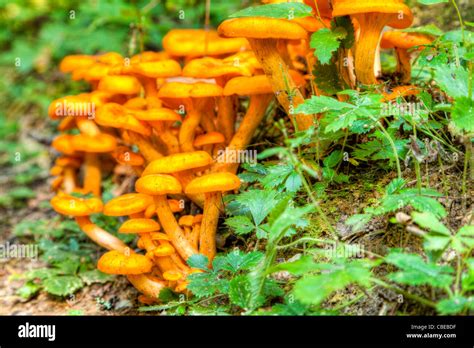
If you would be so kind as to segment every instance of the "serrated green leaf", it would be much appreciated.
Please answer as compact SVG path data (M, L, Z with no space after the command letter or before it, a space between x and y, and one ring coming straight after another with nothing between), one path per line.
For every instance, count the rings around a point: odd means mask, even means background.
M336 27L333 31L327 28L323 28L315 32L311 35L310 44L311 48L315 49L314 55L317 57L321 64L327 64L330 62L332 55L339 47L341 43L340 41L347 36L347 31L342 27Z
M418 285L428 284L434 287L445 287L450 285L453 280L453 268L449 266L441 266L425 262L420 255L414 254L408 254L397 251L393 251L385 257L385 261L398 267L400 271L388 274L388 278L399 283L417 286Z
M232 217L226 219L225 224L234 230L234 232L238 235L244 235L254 231L255 227L255 226L250 220L248 217L240 215Z
M474 307L474 297L467 298L459 295L457 295L447 299L442 300L437 304L436 308L440 314L445 315L451 315L456 314L461 312L468 307Z
M334 98L325 96L312 96L311 98L306 100L296 108L295 113L312 114L323 113L329 111L339 111L347 109L351 109L355 107L354 105L345 102L341 102Z
M468 80L469 78L467 70L462 67L448 66L442 66L435 69L435 81L439 84L440 88L450 96L454 98L468 97Z
M474 100L467 97L458 97L455 101L451 116L452 117L452 121L455 127L460 130L469 133L474 133Z
M413 221L417 223L420 226L434 232L448 236L450 236L450 232L448 228L438 220L438 219L432 212L427 211L421 213L417 212L413 212L412 215Z
M88 271L84 272L81 272L79 275L82 280L86 285L90 285L96 283L100 283L102 284L111 281L115 278L111 275L102 272L96 269L93 270Z
M443 3L447 3L449 1L447 0L418 0L418 2L424 5L431 5Z
M209 260L206 255L198 254L192 254L187 260L187 262L190 267L199 269L204 270L208 270Z
M84 285L83 281L77 276L54 276L44 280L43 283L44 290L54 295L59 296L64 296L72 294L83 287Z

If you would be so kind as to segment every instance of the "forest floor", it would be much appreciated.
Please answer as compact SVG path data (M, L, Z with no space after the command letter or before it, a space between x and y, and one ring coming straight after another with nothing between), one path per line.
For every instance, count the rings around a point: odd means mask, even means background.
M104 284L94 284L84 287L68 298L57 297L42 291L28 299L21 298L17 293L26 281L20 276L33 269L45 267L47 263L40 259L34 260L26 258L9 258L0 262L0 314L27 315L136 315L145 314L138 310L141 305L137 298L139 294L127 281L124 277L116 277L111 281ZM344 223L347 218L377 201L383 194L385 186L395 177L395 173L374 167L359 169L358 174L351 173L351 183L329 187L322 203L322 208L333 223L342 241L346 243L357 244L367 251L382 255L390 248L402 248L410 252L422 252L421 239L406 231L404 227L397 224L393 224L383 217L373 220L364 230L354 233ZM336 292L327 302L332 308L337 307L341 314L356 315L433 315L435 312L419 306L416 302L401 300L397 293L376 287L365 293L353 286L349 286L345 291ZM34 221L51 219L56 215L48 206L41 203L52 198L47 175L34 180L35 197L29 198L20 206L0 207L0 244L36 243L30 236L19 237L14 234L14 227L23 221ZM472 211L472 198L463 201L461 195L462 161L444 167L445 177L443 181L438 165L431 165L424 168L423 179L430 187L446 194L441 200L449 215L447 221L452 228L460 227L471 219ZM22 135L25 142L30 142L35 148L43 148L45 153L36 158L47 174L50 163L47 157L47 149L29 132ZM244 245L234 238L223 239L220 244L228 251L234 246L249 250L255 247L255 241L249 241ZM8 187L14 168L9 166L0 176L3 187ZM413 173L407 167L403 174L412 187L416 181ZM302 252L303 248L291 248L291 255L284 255L281 261L288 259ZM422 295L424 289L420 287L408 289L412 293ZM93 248L92 243L81 242L80 247L86 247ZM283 281L290 275L284 273L276 275ZM382 268L378 272L389 271ZM314 224L319 225L315 219Z

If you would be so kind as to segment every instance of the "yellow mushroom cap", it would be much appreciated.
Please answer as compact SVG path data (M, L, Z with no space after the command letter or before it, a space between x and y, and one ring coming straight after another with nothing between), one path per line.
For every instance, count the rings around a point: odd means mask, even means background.
M150 109L141 111L135 111L134 114L137 119L144 121L181 121L182 119L180 115L174 111L168 108L154 108Z
M151 128L145 123L139 120L135 116L136 110L128 109L121 105L117 103L107 103L99 108L96 113L95 121L100 125L106 127L122 128L133 131L146 136L150 136L152 132Z
M153 263L150 259L145 256L139 254L133 253L127 255L118 251L114 250L108 252L101 256L98 262L98 269L103 272L108 274L135 275L146 273L149 273L153 267Z
M370 13L379 13L392 14L392 17L388 25L392 27L402 29L410 26L413 21L413 15L409 7L404 4L403 0L370 0L364 1L342 0L333 0L333 17Z
M161 227L159 223L152 219L138 218L134 218L126 221L121 225L118 231L121 233L143 233L159 231Z
M140 93L142 87L140 83L136 77L132 76L120 76L106 76L101 79L98 86L98 90L106 91L119 94L125 94L127 95Z
M257 76L245 77L236 77L228 81L224 89L224 95L227 96L233 95L235 94L243 96L247 95L266 94L273 93L272 87L266 75L255 75Z
M180 226L184 226L191 227L193 226L194 216L192 215L185 215L180 217L178 222Z
M112 155L117 162L124 165L136 166L140 166L144 164L145 161L143 157L139 154L134 152L129 148L125 146L120 146L115 149L115 150Z
M243 18L228 19L221 23L218 28L218 32L221 36L234 38L237 37L242 37L256 39L287 39L294 40L307 39L308 35L307 31L301 26L295 22L289 20L273 18L253 17L241 17Z
M162 240L169 241L170 239L170 238L166 233L158 232L151 232L150 235L151 239L154 240Z
M251 76L254 70L254 66L242 62L237 57L236 60L228 59L220 59L209 57L204 57L206 58L195 59L186 64L186 65L183 69L183 76L198 78L212 78L224 76Z
M158 246L153 250L153 254L156 256L161 257L173 255L175 252L175 250L173 246L169 243L165 243Z
M94 197L90 198L81 198L70 195L64 194L53 196L50 202L54 210L59 213L64 215L79 216L87 216L92 214L101 212L103 208L102 201L98 198Z
M146 176L152 174L169 174L191 169L198 168L210 165L213 161L211 156L207 152L203 151L194 151L190 152L178 153L163 157L155 160L149 163L143 172L142 176Z
M76 151L73 145L72 141L74 137L73 135L66 134L62 134L58 136L52 141L52 147L58 151L67 155L72 155L76 154Z
M100 153L109 152L115 150L116 146L116 138L108 134L103 133L93 136L84 134L80 134L73 136L72 140L72 144L73 148L77 151L81 151L93 153Z
M65 73L67 72L71 72L78 69L90 67L96 60L95 57L86 55L69 55L62 59L60 63L59 68L60 71Z
M237 52L249 47L248 42L244 39L240 38L234 39L221 38L215 30L191 29L174 29L169 31L164 37L162 43L165 50L170 56L192 56L194 57L208 55L222 55Z
M103 214L109 216L124 216L133 214L141 212L146 209L149 205L153 203L153 199L151 196L141 193L129 193L112 199L105 204Z
M216 192L223 192L238 189L241 183L239 178L235 175L231 173L227 172L220 172L204 175L194 179L186 186L185 191L186 194L194 194Z
M168 82L162 86L158 93L158 97L163 98L194 98L217 97L223 95L223 91L221 87L215 84L202 82L189 83L179 82Z
M410 33L398 31L388 31L383 34L381 42L381 48L387 49L388 48L394 48L409 49L413 47L429 45L433 40L429 37L425 35L417 33Z
M130 60L131 65L133 65L142 62L158 61L161 60L169 59L169 55L165 52L144 51L142 53L134 55Z
M137 192L143 193L151 195L156 195L177 194L182 193L182 189L181 185L177 179L172 176L168 175L160 174L153 174L149 175L143 176L137 180L135 184L135 188Z
M132 72L148 77L155 78L181 76L181 67L177 61L169 59L164 60L141 62L132 65Z
M201 147L205 145L209 145L222 143L225 142L225 138L223 134L219 132L210 132L203 134L200 135L195 138L193 144L194 147Z
M163 273L163 278L166 280L171 281L175 281L179 280L183 278L183 274L180 272L174 270L170 270Z

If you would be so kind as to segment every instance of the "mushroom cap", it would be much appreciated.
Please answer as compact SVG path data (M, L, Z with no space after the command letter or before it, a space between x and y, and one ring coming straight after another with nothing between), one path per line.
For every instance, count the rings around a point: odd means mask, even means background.
M393 90L389 93L383 92L383 97L384 95L383 101L388 101L393 100L399 97L411 96L412 95L417 95L421 92L420 88L414 85L407 85L405 86L398 86L392 89Z
M122 55L116 52L108 52L97 56L97 61L108 65L123 65L124 61L124 59Z
M169 59L169 55L165 52L144 51L144 52L137 54L130 58L130 62L132 66L133 65L142 62L158 61L162 60Z
M64 57L60 63L59 68L60 71L64 73L71 72L78 69L85 68L86 68L92 65L96 60L96 58L92 56L86 55L69 55L65 57Z
M107 103L99 108L96 113L95 121L100 125L107 127L121 128L133 131L146 136L150 136L152 132L151 128L145 123L139 120L135 116L137 110L128 109L121 105L117 103Z
M118 94L124 94L129 95L136 94L140 93L142 87L139 81L136 77L132 76L120 75L115 75L111 76L106 76L101 79L98 86L98 90L106 91Z
M141 212L147 208L151 204L153 204L153 198L148 195L140 193L129 193L114 198L107 202L104 207L103 214L109 216L124 216L133 214Z
M92 108L90 97L90 93L82 93L78 95L72 95L59 98L54 100L49 104L48 109L48 116L54 120L60 118L60 117L73 116L77 117L82 116L90 116L89 114Z
M383 34L381 42L381 48L385 49L392 48L397 47L395 48L408 49L418 46L422 46L430 44L433 40L429 37L425 35L417 33L410 33L399 31L388 31Z
M100 62L95 62L95 63L87 67L82 68L74 70L72 74L72 79L75 80L97 81L103 78L108 75L111 69L111 66Z
M178 222L180 226L184 226L191 227L193 226L194 216L192 215L184 215L180 217Z
M409 7L404 4L403 0L372 0L364 1L342 0L333 0L333 11L332 13L334 17L369 13L380 13L391 14L393 15L388 25L392 27L402 29L410 26L413 21L413 15Z
M228 96L236 94L241 96L263 94L269 94L273 93L271 84L266 75L255 75L257 76L245 77L247 76L236 77L232 79L227 82L224 88L224 96Z
M235 175L231 173L227 172L220 172L204 175L194 179L186 186L185 191L186 194L194 194L216 192L223 192L238 189L241 183L239 178Z
M79 168L81 166L81 162L80 158L75 157L71 156L60 156L62 157L58 157L55 161L55 165L63 167L67 167L67 166L75 168Z
M156 256L161 257L173 255L175 252L175 250L173 246L169 243L165 243L158 246L153 250L153 254Z
M314 17L310 16L306 17L298 17L291 20L297 23L301 26L307 31L311 33L315 32L326 27L330 27L330 19L325 18L321 18L321 21L318 19Z
M172 212L175 213L183 211L184 207L179 200L173 199L168 199L168 205L169 205Z
M145 162L144 157L139 154L134 152L129 148L125 146L121 146L117 147L112 155L117 162L124 165L136 166L140 166L144 164Z
M320 16L330 18L332 15L331 7L330 2L329 0L304 0L304 3L312 7L313 9L313 13L316 14L319 12ZM317 10L315 5L315 4L317 4Z
M221 55L233 53L247 49L249 45L246 40L241 38L233 39L221 38L215 30L191 29L172 29L164 36L162 41L163 47L168 54L172 56L191 56L195 57L209 55Z
M213 97L222 96L223 92L222 88L218 85L209 83L201 82L192 83L174 82L168 82L161 87L158 93L158 98L196 98Z
M158 232L151 232L150 235L151 239L154 240L162 240L169 241L170 239L170 238L166 233Z
M210 165L213 161L211 156L207 152L203 151L195 151L191 152L178 153L163 157L150 162L147 166L141 176L146 176L152 174L168 174L175 173L181 171L198 168Z
M220 59L209 57L204 57L206 58L195 59L186 64L183 70L183 76L199 78L212 78L224 76L251 76L255 68L255 67L248 63L242 61L238 58L230 59Z
M134 112L135 117L140 120L145 121L182 121L182 117L175 111L168 108L155 108L141 111L141 110Z
M58 151L64 154L68 155L72 155L76 154L76 151L73 145L72 141L74 137L73 135L67 134L61 134L56 137L52 142L52 147Z
M116 138L108 134L102 133L94 136L84 134L80 134L73 136L72 141L72 146L76 151L80 151L92 153L102 153L109 152L115 150L117 143Z
M147 77L154 78L181 76L181 67L177 61L170 59L165 59L167 60L151 61L139 62L131 66L133 72Z
M57 212L64 215L79 216L87 216L92 214L101 212L103 208L102 202L99 198L95 197L89 198L81 198L66 194L61 194L53 197L50 202L52 207Z
M102 255L98 261L98 269L102 272L109 274L135 275L152 272L151 271L153 267L153 263L150 259L145 256L139 254L133 253L126 255L120 251L112 250Z
M143 193L151 195L156 195L177 194L182 193L182 187L178 180L171 175L157 174L143 176L137 180L135 184L135 188L137 192Z
M145 98L141 97L135 97L126 101L123 105L125 107L129 109L138 110L145 110L147 107L147 101Z
M168 270L170 271L165 271L163 274L163 278L166 280L171 281L175 281L179 280L183 278L183 274L181 272L174 270Z
M308 35L307 31L300 25L290 20L264 17L243 17L241 18L235 18L226 20L219 25L218 32L221 36L234 38L241 37L256 39L288 39L292 40L307 39Z
M214 132L209 132L198 136L194 139L193 146L196 147L200 147L206 145L217 144L225 142L225 138L223 134L222 133L213 131Z
M118 231L121 233L145 233L159 231L161 227L159 223L152 219L140 218L134 218L126 221L120 226Z
M201 223L203 219L203 214L199 214L194 216L194 219L193 223L196 224Z

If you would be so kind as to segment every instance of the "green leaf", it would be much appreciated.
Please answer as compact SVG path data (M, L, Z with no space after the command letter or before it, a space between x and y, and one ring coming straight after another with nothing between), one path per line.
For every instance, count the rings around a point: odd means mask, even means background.
M224 283L228 283L228 279L218 279L216 273L210 272L204 272L202 273L195 273L188 275L187 280L189 281L188 288L194 295L200 298L205 297L211 296L217 292L221 289L226 288Z
M470 133L474 133L474 100L467 97L458 97L455 101L451 116L454 126L458 129L465 132Z
M367 264L358 260L349 262L342 262L338 264L321 264L320 266L326 272L316 275L308 275L299 280L295 283L294 290L295 298L305 304L318 305L322 302L335 291L343 289L348 285L354 283L366 287L370 285L371 281L371 273Z
M315 49L315 56L317 57L321 64L327 64L330 62L332 55L339 47L341 43L340 41L347 36L347 31L342 27L337 27L332 31L327 28L323 28L315 32L311 35L310 44L311 48Z
M420 255L414 254L408 254L397 251L393 251L385 257L385 261L398 267L401 271L388 274L388 278L396 282L403 284L414 285L414 286L427 284L436 287L445 287L450 285L453 280L453 268L449 266L441 266L425 262Z
M418 0L418 2L424 5L431 5L443 3L446 3L450 0Z
M305 17L312 16L312 8L309 6L302 3L290 2L286 2L284 3L270 4L253 7L249 7L239 11L229 16L229 18L248 17L267 17L274 18L289 19Z
M393 179L387 186L385 191L387 195L390 195L395 193L402 189L405 186L406 182L404 179L400 178L395 178L397 179Z
M353 232L357 232L362 231L367 224L373 218L372 214L355 214L347 219L345 222L346 225L352 226L352 230Z
M249 302L251 298L250 286L248 278L246 275L241 275L232 279L229 284L229 298L233 304L245 309L249 308ZM261 300L257 302L261 303Z
M465 308L470 307L474 307L474 297L467 298L459 295L456 295L451 298L442 300L437 304L436 308L440 314L445 315L456 314L462 312Z
M238 235L244 235L249 233L253 231L255 228L254 224L250 220L249 218L245 216L240 215L238 216L230 217L225 220L225 224L234 230L234 232Z
M64 296L72 294L84 286L83 281L79 277L75 276L53 276L43 281L44 290L54 295L59 296Z
M454 249L460 253L464 253L466 251L472 250L474 247L474 225L469 225L471 226L465 226L461 227L455 236L452 242L452 245Z
M468 71L461 66L460 67L450 66L442 66L435 69L435 81L439 84L440 88L450 96L454 98L464 97L468 97L468 79L469 81Z
M255 225L260 225L270 212L278 200L277 199L278 192L271 190L251 190L244 192L237 196L236 201L249 210L252 217L254 221Z
M343 157L343 155L342 151L338 150L334 150L336 151L331 152L331 154L326 157L323 161L324 166L331 168L333 168L339 164Z
M328 95L333 95L345 88L344 83L339 77L339 73L336 66L335 59L332 59L330 64L322 64L317 60L314 66L313 71L314 81L317 86Z
M17 295L24 299L29 299L36 295L40 290L41 286L32 282L26 282L23 286L19 288L16 292Z
M297 275L302 275L309 272L313 271L317 269L316 264L311 256L307 255L302 255L298 260L290 262L278 264L271 269L271 273L284 270L292 274Z
M79 275L82 280L86 285L90 285L94 283L105 283L111 281L115 278L111 275L102 272L96 269L88 271L82 272Z
M428 211L420 213L418 212L413 212L412 215L413 221L416 222L419 226L437 233L445 235L450 236L450 232L448 228L438 220L436 216Z
M435 36L439 36L443 35L443 31L435 25L433 24L428 24L430 25L426 25L417 27L403 29L402 31L405 32L419 33L421 34Z
M208 270L209 260L206 255L198 254L192 254L187 260L187 262L190 267L199 269L204 270Z
M220 266L220 269L226 270L235 273L242 270L247 270L256 265L260 261L263 256L262 252L251 252L246 254L237 249L228 253L225 257L225 263Z
M339 111L347 109L351 109L355 107L354 105L345 102L341 102L334 98L325 96L312 96L311 99L307 99L301 104L296 108L295 113L312 114L323 113L329 111Z

